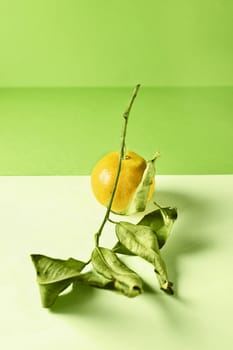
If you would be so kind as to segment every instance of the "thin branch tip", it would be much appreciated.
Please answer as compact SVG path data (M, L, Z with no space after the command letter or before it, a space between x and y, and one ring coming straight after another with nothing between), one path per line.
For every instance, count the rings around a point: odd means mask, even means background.
M161 156L161 154L158 150L154 155L152 159L152 161L154 161Z

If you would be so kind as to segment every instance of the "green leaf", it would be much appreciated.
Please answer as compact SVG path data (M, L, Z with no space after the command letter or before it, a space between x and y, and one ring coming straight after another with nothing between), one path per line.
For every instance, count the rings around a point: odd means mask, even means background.
M121 244L134 254L141 257L149 262L153 265L158 278L159 283L161 289L171 294L173 293L171 286L173 285L169 281L167 273L166 266L160 255L158 243L157 238L153 231L150 227L141 225L137 225L127 222L120 222L116 224L116 234Z
M157 238L158 242L159 250L163 247L167 240L171 232L174 223L177 218L177 209L169 207L160 208L146 215L139 221L137 225L149 226L153 231ZM116 253L128 255L135 255L130 251L118 241L112 250Z
M112 249L113 252L116 253L126 255L130 255L132 256L136 255L134 254L130 251L118 241Z
M126 210L124 214L126 215L130 215L135 214L135 213L144 211L146 207L148 199L149 190L155 176L155 160L159 157L160 153L156 153L156 154L153 159L147 162L147 165L145 171L144 171L142 179L136 190L132 199L130 202L129 206Z
M153 230L157 237L160 250L163 247L167 240L169 236L172 229L174 223L177 218L177 210L176 208L166 207L163 208L159 206L159 209L152 212L144 216L138 224L141 225L148 226Z
M98 288L114 290L115 289L114 284L112 278L111 280L106 278L102 275L98 274L95 270L92 270L85 273L81 274L77 277L76 281L90 286Z
M142 282L139 276L135 272L130 269L109 249L101 247L97 247L93 250L92 257L92 263L95 270L101 275L114 283L114 287L119 291L125 295L129 297L134 297L141 293L142 293Z
M55 301L59 294L71 284L75 278L79 276L81 271L85 266L87 264L81 261L70 258L67 260L57 259L51 258L47 256L36 254L32 254L31 257L37 273L37 281L39 285L40 292L42 305L45 307L50 307Z

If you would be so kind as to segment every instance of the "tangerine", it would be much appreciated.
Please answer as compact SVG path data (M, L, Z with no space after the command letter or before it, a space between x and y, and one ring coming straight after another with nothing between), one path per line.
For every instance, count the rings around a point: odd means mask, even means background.
M121 169L117 186L111 208L112 211L116 213L124 213L128 206L138 186L142 179L143 174L147 164L146 160L136 153L131 151L127 151L124 158L122 161ZM110 153L109 153L99 160L93 169L91 175L91 184L93 192L98 202L107 207L112 193L116 178L119 161L119 151L115 151ZM148 201L150 200L154 192L155 186L155 181L154 179L151 185L148 196Z

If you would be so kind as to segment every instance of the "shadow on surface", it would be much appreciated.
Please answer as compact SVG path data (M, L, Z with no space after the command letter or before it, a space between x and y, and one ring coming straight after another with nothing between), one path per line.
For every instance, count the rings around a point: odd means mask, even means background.
M202 251L206 251L212 249L214 243L202 228L210 219L213 214L213 208L211 208L209 203L203 198L199 198L191 197L174 192L159 191L159 189L154 196L153 200L154 200L162 206L169 206L176 207L178 212L178 217L175 223L170 236L165 246L161 249L161 253L167 265L169 276L173 283L175 292L174 296L179 299L178 287L179 281L179 259L185 255L192 255L201 253Z
M83 284L73 284L72 290L60 295L57 299L55 303L51 308L50 311L56 313L79 314L89 314L92 310L93 298L94 300L97 292L96 288L91 287Z

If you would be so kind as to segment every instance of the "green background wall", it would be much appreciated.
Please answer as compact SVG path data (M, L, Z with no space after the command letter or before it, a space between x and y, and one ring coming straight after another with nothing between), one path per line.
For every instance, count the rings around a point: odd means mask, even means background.
M132 111L128 134L128 147L149 158L157 149L162 152L157 171L162 174L201 174L232 173L233 167L232 157L233 85L233 2L228 0L176 0L115 1L53 0L30 1L26 0L0 0L0 175L87 175L98 158L107 152L119 147L122 121L121 117L135 84L139 82L142 86Z
M233 2L229 0L111 0L33 0L0 0L0 37L1 47L0 70L0 86L130 86L138 81L147 86L168 85L231 85L233 81L232 63L233 59L233 42L232 38L233 26Z

